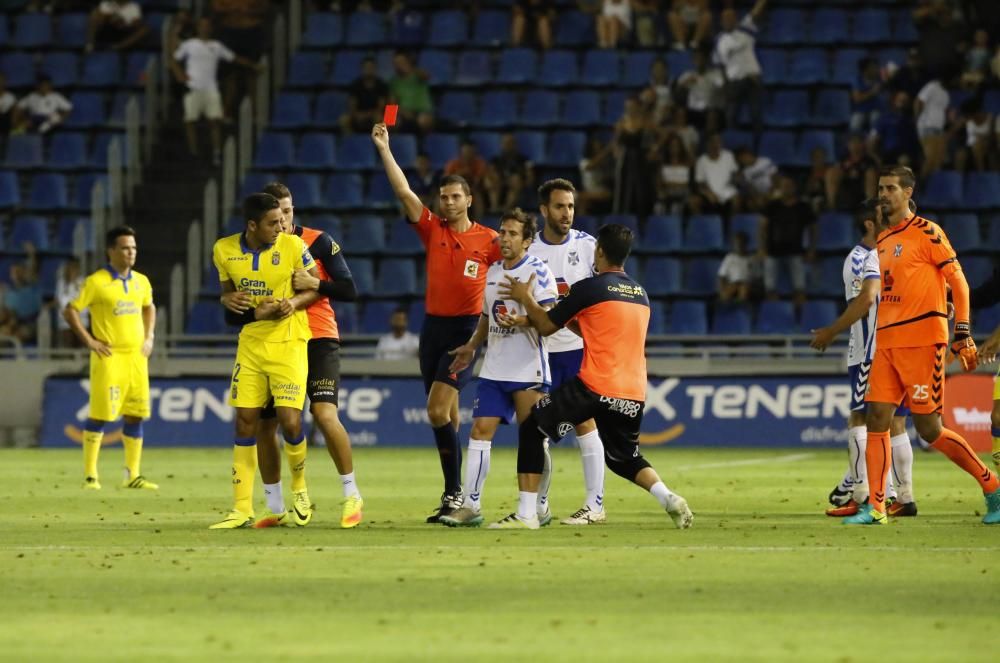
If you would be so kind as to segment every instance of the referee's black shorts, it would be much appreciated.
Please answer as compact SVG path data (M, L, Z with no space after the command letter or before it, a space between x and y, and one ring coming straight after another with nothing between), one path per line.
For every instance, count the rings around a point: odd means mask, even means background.
M448 371L453 358L448 352L466 343L475 331L480 316L439 316L427 315L421 328L419 347L419 362L425 390L428 394L434 382L442 382L460 390L469 382L473 375L475 360L464 370L456 374Z
M308 371L306 391L310 403L322 402L338 405L340 378L340 343L338 339L326 338L309 339L307 348L308 362ZM277 417L272 398L261 412L261 419L272 419Z

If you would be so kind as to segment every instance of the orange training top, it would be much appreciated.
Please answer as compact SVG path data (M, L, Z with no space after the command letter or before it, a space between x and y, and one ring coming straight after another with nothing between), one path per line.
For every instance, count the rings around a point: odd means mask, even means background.
M331 258L340 252L340 247L328 234L323 231L306 227L296 226L295 233L301 236L314 260L320 280L330 280L332 275L328 271L326 266ZM339 332L334 311L327 297L322 297L306 309L310 328L313 339L326 338L339 339Z

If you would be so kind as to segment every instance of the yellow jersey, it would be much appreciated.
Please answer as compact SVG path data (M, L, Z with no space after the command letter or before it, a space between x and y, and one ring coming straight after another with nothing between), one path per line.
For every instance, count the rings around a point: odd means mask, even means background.
M145 331L142 315L142 309L153 304L151 284L146 276L132 269L126 277L122 277L112 266L108 265L88 276L78 297L71 304L77 311L90 310L91 332L95 338L109 345L112 350L121 352L140 350L145 338Z
M244 234L240 233L220 239L215 243L213 250L213 260L221 282L232 281L237 291L248 292L251 296L251 306L258 307L263 301L290 298L296 294L292 286L292 275L296 269L309 269L314 266L314 261L301 238L296 235L281 233L274 244L264 246L258 251L251 250L246 243ZM289 317L279 320L260 320L243 326L239 337L270 342L280 342L292 340L309 340L311 336L306 310L297 310Z

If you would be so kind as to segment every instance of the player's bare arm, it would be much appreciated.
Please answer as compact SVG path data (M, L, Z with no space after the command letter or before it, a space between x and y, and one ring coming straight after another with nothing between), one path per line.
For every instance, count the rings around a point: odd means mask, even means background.
M304 310L320 299L320 295L318 291L319 275L318 270L314 266L306 270L296 270L299 271L305 271L307 276L317 281L317 290L307 289L300 290L294 286L294 273L293 276L293 287L296 291L295 295L287 300L293 308L289 315L296 310Z
M488 335L489 323L489 318L485 315L481 315L474 333L466 343L448 352L448 354L454 358L449 367L449 371L454 372L460 372L466 369L471 364L474 359L475 353L482 345L485 341Z
M265 298L255 307L251 307L247 306L243 311L233 311L245 317L240 323L245 324L256 321L267 320L275 320L281 318L279 304L271 298ZM225 280L220 283L222 294L220 299L225 305L227 295L234 296L238 293L242 293L249 298L249 294L244 291L237 291L232 280Z
M63 316L65 320L79 340L91 351L102 357L110 357L112 354L110 347L104 341L94 338L89 332L83 324L77 309L70 303L63 309Z
M155 335L156 308L154 304L142 307L142 315L144 330L144 338L141 350L144 357L148 358L152 353Z
M535 277L533 273L526 282L521 282L508 275L505 283L500 284L498 292L501 297L514 300L524 307L531 325L543 336L552 335L560 329L549 317L546 308L537 303L532 295L532 288Z
M813 337L810 343L811 347L822 352L826 350L836 337L867 314L871 307L878 299L880 284L879 279L873 278L864 280L860 294L852 299L845 310L837 320L827 327L811 330Z
M224 292L220 297L220 301L226 309L234 313L242 314L251 308L251 296L246 291L235 291L229 292Z
M391 152L389 145L389 136L387 126L383 123L377 123L372 130L372 139L382 160L387 177L397 198L401 204L407 217L411 223L417 223L422 215L424 206L417 195L411 190L404 173L397 163Z
M1000 326L998 326L980 348L978 352L980 361L984 363L991 363L996 360L997 355L1000 350Z

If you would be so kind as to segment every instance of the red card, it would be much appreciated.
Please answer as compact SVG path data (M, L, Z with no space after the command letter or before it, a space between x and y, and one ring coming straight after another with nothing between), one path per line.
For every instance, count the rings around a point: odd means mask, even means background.
M394 104L385 105L383 123L390 127L395 125L397 117L398 105Z

